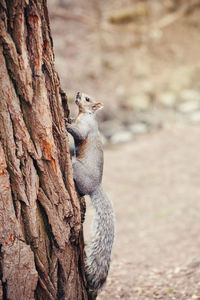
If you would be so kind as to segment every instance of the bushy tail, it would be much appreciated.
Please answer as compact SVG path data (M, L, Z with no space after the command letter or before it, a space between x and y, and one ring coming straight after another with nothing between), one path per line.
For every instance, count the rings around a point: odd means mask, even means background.
M110 265L111 256L111 252L114 239L114 215L112 205L105 192L102 187L103 186L98 186L96 190L90 194L91 200L93 205L95 209L95 215L93 223L93 235L92 240L86 247L86 276L89 287L91 291L97 292L102 286L106 280L108 273Z

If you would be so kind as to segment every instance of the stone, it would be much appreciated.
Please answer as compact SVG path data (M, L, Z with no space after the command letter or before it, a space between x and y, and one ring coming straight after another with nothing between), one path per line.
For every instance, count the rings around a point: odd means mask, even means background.
M191 260L187 265L187 267L192 268L199 268L200 266L200 258L195 258Z
M109 120L99 124L100 128L100 130L105 137L108 138L109 138L116 133L123 130L123 126L118 122L114 120Z
M116 144L123 143L131 141L133 136L131 132L129 131L127 131L123 130L125 131L120 131L115 133L115 134L111 136L110 141L112 144Z
M130 131L134 134L140 134L147 133L148 131L148 125L142 122L138 123L140 122L133 124L129 126Z
M195 100L191 101L188 101L182 102L177 106L177 110L181 113L186 114L193 112L199 109L200 107L200 102Z
M169 85L169 89L177 94L181 93L184 89L188 89L188 88L193 80L193 77L195 72L195 68L193 67L184 66L177 69L176 68L170 79Z
M137 109L143 111L148 110L148 109L150 106L151 100L150 96L144 93L145 94L138 94L134 96L129 97L126 102L125 105L130 109Z
M107 138L101 133L100 134L100 138L103 146L106 146L108 142Z
M190 114L188 119L189 121L190 122L194 124L200 124L200 111L198 111L200 110L196 111Z
M165 106L165 107L172 108L175 106L177 98L176 100L176 98L175 94L171 92L163 92L165 93L161 93L158 97L158 100L161 104Z
M180 94L180 99L183 101L195 101L200 102L200 93L198 91L190 89L185 89L187 90L183 90Z

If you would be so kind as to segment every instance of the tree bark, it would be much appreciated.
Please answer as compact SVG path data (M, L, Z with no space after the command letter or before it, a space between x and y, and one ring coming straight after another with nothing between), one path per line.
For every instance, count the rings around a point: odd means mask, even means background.
M58 76L54 67L54 56L46 0L0 0L0 299L16 299L20 300L33 299L87 299L87 294L85 288L85 280L83 274L83 244L80 203L75 190L67 134L63 122L64 112L68 117L68 110L65 93L61 90Z

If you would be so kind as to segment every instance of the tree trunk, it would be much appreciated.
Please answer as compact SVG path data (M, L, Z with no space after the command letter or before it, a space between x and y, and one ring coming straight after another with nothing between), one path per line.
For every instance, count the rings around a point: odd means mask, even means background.
M63 106L67 117L68 112L65 94L61 91L59 79L54 67L54 57L46 0L0 0L0 299L16 299L20 300L33 299L87 299L87 294L85 288L85 280L83 274L83 244L80 203L75 190L67 136L63 119Z

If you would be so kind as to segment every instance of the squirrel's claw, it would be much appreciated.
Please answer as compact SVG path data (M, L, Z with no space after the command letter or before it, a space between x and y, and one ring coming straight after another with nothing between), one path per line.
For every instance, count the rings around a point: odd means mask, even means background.
M67 126L69 124L73 123L72 122L70 118L65 118L64 116L63 120L64 118L65 126Z

